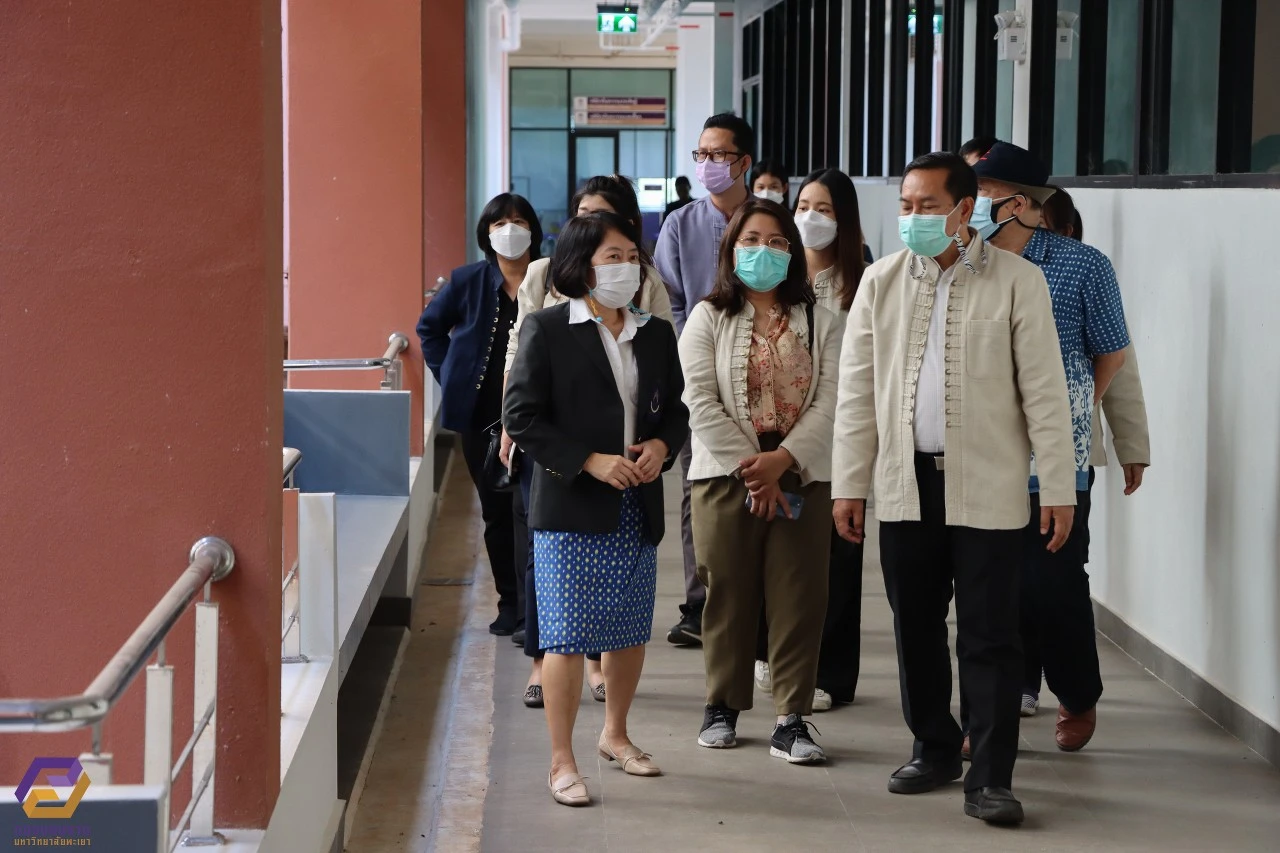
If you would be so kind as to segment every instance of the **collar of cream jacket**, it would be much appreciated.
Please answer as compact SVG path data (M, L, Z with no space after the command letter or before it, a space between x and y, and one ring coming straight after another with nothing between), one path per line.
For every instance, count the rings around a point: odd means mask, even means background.
M1027 471L1031 450L1035 450L1044 506L1075 504L1074 447L1065 377L1047 285L1038 267L1022 258L987 245L974 233L963 260L958 261L947 304L945 358L946 413L945 494L947 524L987 529L1018 529L1028 523ZM843 343L833 450L833 498L866 498L874 482L877 518L883 521L920 520L913 431L914 400L940 268L936 262L902 251L870 266L864 274L848 320Z
M678 343L686 382L684 399L690 410L692 459L687 478L694 480L737 475L741 461L761 451L747 404L747 364L750 351L754 310L749 303L736 315L732 315L703 301L691 311ZM814 376L798 420L781 445L795 458L802 483L830 480L832 417L834 412L840 343L840 323L832 313L815 305L813 346ZM804 306L793 307L789 323L800 339L807 342L809 325Z

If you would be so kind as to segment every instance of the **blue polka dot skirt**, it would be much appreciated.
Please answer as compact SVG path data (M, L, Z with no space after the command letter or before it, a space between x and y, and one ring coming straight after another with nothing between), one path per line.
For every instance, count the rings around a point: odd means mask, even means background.
M534 563L540 648L551 654L603 653L645 644L650 640L656 589L656 547L644 537L644 511L636 489L624 491L619 528L613 533L603 534L534 530Z

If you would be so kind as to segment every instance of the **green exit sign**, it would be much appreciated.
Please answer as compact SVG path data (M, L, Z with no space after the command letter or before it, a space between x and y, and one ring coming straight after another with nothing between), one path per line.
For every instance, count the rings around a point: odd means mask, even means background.
M630 11L598 11L597 18L597 28L599 33L611 33L634 34L638 28L638 18L637 13Z

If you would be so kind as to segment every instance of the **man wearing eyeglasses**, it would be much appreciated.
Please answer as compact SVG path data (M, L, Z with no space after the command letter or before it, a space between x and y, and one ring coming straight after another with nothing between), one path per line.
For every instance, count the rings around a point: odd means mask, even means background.
M655 263L668 289L677 331L682 331L689 311L710 294L715 281L719 247L728 221L749 196L745 179L755 161L755 132L744 119L732 113L721 113L706 120L697 150L692 152L697 178L710 194L671 213L663 223L654 255ZM707 594L696 574L692 534L689 483L687 477L692 452L687 440L680 453L684 476L681 509L681 526L686 594L680 621L668 631L668 641L678 646L701 645L702 610Z

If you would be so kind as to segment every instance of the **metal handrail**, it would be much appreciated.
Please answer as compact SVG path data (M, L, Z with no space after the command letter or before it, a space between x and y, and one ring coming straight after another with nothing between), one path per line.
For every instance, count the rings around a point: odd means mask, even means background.
M294 472L302 459L302 453L296 449L287 447L283 449L283 483L291 485Z
M401 390L401 363L399 356L409 349L409 340L405 335L395 332L388 337L388 345L383 355L379 358L349 359L302 359L284 360L284 372L315 370L365 370L380 369L385 372L379 387L383 390Z
M295 359L285 360L283 364L286 371L307 370L348 370L385 369L393 363L398 355L407 350L409 342L406 336L397 332L389 336L387 349L381 357L375 358L319 359Z
M101 723L153 654L162 647L167 636L191 603L209 583L219 581L229 575L235 564L234 549L225 541L216 537L204 537L191 547L189 565L114 656L81 695L52 699L0 699L0 731L71 731Z

